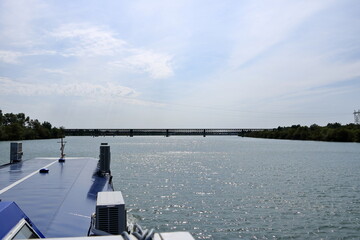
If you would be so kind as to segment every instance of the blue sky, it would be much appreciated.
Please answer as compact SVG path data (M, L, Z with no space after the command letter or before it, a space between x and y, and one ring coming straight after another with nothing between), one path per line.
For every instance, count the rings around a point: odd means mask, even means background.
M324 125L330 122L338 122L345 124L353 122L353 111L360 108L360 2L356 0L318 0L314 1L272 0L267 1L247 0L231 0L217 1L205 0L153 1L91 0L74 1L34 0L0 0L0 108L5 112L23 112L33 118L69 128L210 128L256 127L265 128L297 124L306 125L316 124Z

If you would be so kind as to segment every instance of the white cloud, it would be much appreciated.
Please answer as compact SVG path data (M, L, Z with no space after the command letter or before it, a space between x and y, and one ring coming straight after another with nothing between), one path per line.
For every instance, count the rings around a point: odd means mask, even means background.
M43 71L48 73L55 74L66 75L70 75L70 72L68 72L62 69L50 69L46 68L44 69L43 70Z
M321 47L336 39L344 39L351 31L337 32L340 30L331 28L336 21L337 16L333 16L334 22L328 23L329 19L325 9L332 5L334 1L318 1L314 2L302 1L293 2L285 1L276 1L266 2L252 1L250 7L244 9L245 15L241 15L234 31L234 51L230 56L228 64L223 64L216 74L207 78L202 82L193 84L196 94L185 100L190 104L195 102L203 106L231 106L235 109L247 109L256 108L260 109L268 107L276 108L276 104L281 105L285 96L298 96L299 100L305 93L316 95L324 92L308 91L310 89L344 81L360 76L360 62L355 60L349 61L338 61L334 56L339 49L346 49L347 45L340 45L329 48L324 51ZM290 106L302 106L299 102L286 103ZM318 34L322 31L326 31L327 35ZM323 20L326 28L318 22ZM311 20L318 21L316 25L312 24ZM303 91L304 94L295 94Z
M149 51L137 50L133 49L132 51L134 54L121 60L110 62L110 65L116 68L124 69L129 70L133 72L137 72L141 73L144 72L149 74L151 78L160 79L169 77L173 75L173 71L171 66L171 62L172 58L170 56L163 54L159 54Z
M123 115L135 116L127 120L131 125L136 117L143 121L144 108L150 117L155 110L167 116L174 114L171 122L175 124L213 121L214 125L229 122L239 124L244 113L253 111L263 115L263 119L257 118L260 126L267 120L266 113L312 108L322 103L321 96L327 96L326 108L332 109L335 102L341 102L343 98L350 99L345 105L352 105L359 99L351 90L351 86L340 82L360 77L360 66L358 50L358 16L354 1L320 0L315 1L299 0L295 1L281 0L264 1L260 0L228 1L180 1L175 3L156 1L148 4L141 1L121 2L110 0L100 9L101 3L92 2L85 6L75 1L65 4L39 0L2 0L0 4L0 66L8 78L0 78L0 94L3 106L15 98L27 105L21 96L32 96L42 104L47 103L57 109L59 98L65 96L87 110L95 106L102 117L106 103L113 104L112 112L119 111L119 119L113 121L117 124L123 120ZM153 81L153 79L166 79L171 77L171 81ZM159 124L158 118L152 122Z
M152 50L134 47L129 44L125 41L119 38L111 31L103 29L99 27L86 24L67 24L69 25L64 25L54 31L49 35L61 40L68 45L60 54L66 57L73 56L81 58L84 57L108 57L110 66L112 66L116 68L129 70L136 73L144 73L149 74L150 77L156 79L169 77L173 75L173 70L171 64L172 57L169 54L159 53Z
M23 54L19 52L12 51L0 50L0 61L7 63L15 64L19 63L19 57L23 56Z
M8 0L4 0L0 2L0 21L1 27L0 36L3 42L6 40L7 43L12 46L23 46L27 47L37 45L39 40L42 37L36 34L37 29L34 22L46 15L47 11L47 7L44 3L44 1L34 0L20 0L16 1Z
M229 62L230 66L235 68L247 63L257 57L276 44L286 40L299 24L308 19L313 14L329 5L331 1L295 1L280 0L276 1L252 1L245 9L245 14L239 18L239 24L235 27L239 30L234 32L237 40L235 48Z
M298 52L295 57L290 57L284 48L284 51L279 51L278 54L247 68L227 73L234 76L232 82L238 86L239 90L243 95L256 96L260 98L274 97L285 94L304 90L350 79L360 76L360 62L346 63L337 63L329 62L328 59L319 57L314 55L302 55ZM245 86L244 90L240 86Z
M68 25L63 25L50 34L52 36L60 40L65 41L62 43L68 43L69 47L62 53L65 56L76 56L80 57L103 56L111 56L124 51L125 49L126 42L122 40L115 37L111 31L106 31L100 28L95 26L91 26L87 24L66 24Z
M11 95L34 96L51 96L55 95L60 96L73 96L86 97L93 98L91 97L122 98L132 98L136 97L140 94L134 90L130 88L126 87L110 82L104 85L100 85L83 82L77 83L66 84L62 84L48 83L50 84L42 83L38 84L34 83L27 83L15 81L8 78L0 77L0 95Z
M13 64L19 64L21 63L21 59L22 57L31 56L36 56L51 55L55 55L56 53L55 51L47 50L39 50L25 51L21 52L8 50L0 50L0 62L3 62Z

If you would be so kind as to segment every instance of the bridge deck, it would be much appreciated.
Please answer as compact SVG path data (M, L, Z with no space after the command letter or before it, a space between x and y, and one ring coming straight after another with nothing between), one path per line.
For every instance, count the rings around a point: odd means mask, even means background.
M100 177L94 173L97 171L98 160L93 158L66 158L66 162L63 163L54 158L36 158L30 160L4 166L0 167L0 199L3 201L15 201L18 205L46 237L67 237L86 236L91 221L90 216L95 211L97 191L112 191L112 187L107 178ZM49 173L45 174L39 173L39 169L45 167L49 169Z
M232 135L241 136L248 132L269 130L270 132L272 129L249 128L229 129L201 129L195 128L193 129L65 129L65 135L70 136L166 136L187 135L191 136L192 135L208 136L209 135Z

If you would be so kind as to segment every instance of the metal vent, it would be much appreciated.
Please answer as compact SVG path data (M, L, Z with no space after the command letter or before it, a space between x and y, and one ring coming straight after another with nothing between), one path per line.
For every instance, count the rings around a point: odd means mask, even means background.
M106 144L108 143L102 143L100 147L100 154L99 159L100 157L100 172L103 174L110 173L110 161L111 159L110 146Z
M22 154L23 156L22 147L22 143L20 142L11 142L10 145L10 163L13 163L17 162L22 161Z
M113 192L99 192L98 195L96 210L96 229L112 234L117 235L121 233L126 230L126 217L125 204L121 192L117 191Z
M115 207L101 207L98 209L98 213L97 218L99 218L98 223L99 224L98 229L107 232L111 234L119 234L119 209Z

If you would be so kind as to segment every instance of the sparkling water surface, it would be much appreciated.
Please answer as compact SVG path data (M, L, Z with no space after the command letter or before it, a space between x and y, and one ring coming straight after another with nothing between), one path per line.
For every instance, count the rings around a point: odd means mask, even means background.
M169 138L161 137L67 137L65 151L68 157L98 157L100 142L108 142L111 147L112 162L111 166L115 190L122 190L130 215L134 220L146 228L154 228L158 231L190 231L196 239L360 239L360 143L338 143L258 139L234 137L186 137L174 136ZM59 157L59 140L23 141L24 160L36 157ZM0 142L0 164L7 163L9 158L9 142Z

